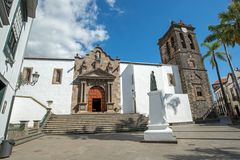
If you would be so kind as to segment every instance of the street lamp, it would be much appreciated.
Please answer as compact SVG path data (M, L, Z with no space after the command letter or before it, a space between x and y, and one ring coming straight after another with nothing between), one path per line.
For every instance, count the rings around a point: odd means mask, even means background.
M21 74L20 73L19 79L17 85L15 89L15 92L13 96L12 95L12 100L11 102L8 116L7 123L4 133L4 140L8 139L7 138L8 129L9 125L10 119L12 112L13 105L15 98L17 90L20 89L20 86L29 85L34 86L37 82L39 78L40 74L39 76L38 72L36 72L32 74L32 80L31 82L23 79ZM0 150L1 152L1 148Z
M27 85L30 84L28 85L34 86L37 82L40 75L39 76L38 72L36 72L32 74L32 82L30 82L28 81Z
M21 86L28 85L34 86L37 82L40 76L38 73L39 72L36 72L32 74L32 79L31 77L32 81L26 80L22 78L22 75L20 75L19 80L17 85L16 90L20 89Z

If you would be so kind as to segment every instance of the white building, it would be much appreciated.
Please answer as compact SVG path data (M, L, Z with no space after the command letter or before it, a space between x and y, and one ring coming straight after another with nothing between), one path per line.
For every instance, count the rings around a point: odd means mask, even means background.
M89 112L89 109L85 109L74 113L72 105L75 98L73 92L75 92L74 85L76 69L76 64L74 59L64 59L42 58L25 58L23 64L22 71L25 78L33 72L37 71L41 75L35 86L22 86L18 92L15 100L12 114L11 123L17 123L21 120L30 120L29 126L31 126L33 120L41 120L46 112L46 107L49 107L49 101L51 104L52 112L56 114L76 114ZM168 122L172 123L187 122L192 122L192 117L188 97L188 95L182 93L181 83L179 74L178 67L174 65L165 65L144 63L124 62L120 61L119 65L120 95L119 93L120 104L115 104L118 108L118 113L139 113L148 116L149 110L149 98L147 94L150 90L150 75L153 70L154 72L158 89L163 91L164 95L164 102L166 106ZM98 47L91 51L90 56L96 53L101 53L103 58L106 53L102 51L100 47ZM60 71L58 84L54 82L56 78L56 71ZM83 104L89 106L89 100L79 104L79 108L81 108ZM106 99L109 99L109 89L105 89ZM114 100L114 96L118 97L113 89L111 96ZM79 89L78 97L82 97L82 90ZM100 85L97 82L93 86ZM87 99L88 94L87 93L84 99ZM87 82L86 88L90 85ZM111 111L107 107L107 112ZM26 74L27 69L29 73ZM90 76L96 76L95 74Z
M222 82L227 98L228 103L231 108L231 111L235 119L240 117L240 103L239 103L237 91L235 87L233 82L232 73L228 73L227 77L222 78ZM227 114L227 109L226 109L224 101L222 92L221 90L219 81L218 80L211 86L213 87L216 99L217 108L219 115L224 116L228 115ZM240 84L240 70L236 68L235 72L238 82L239 86Z
M35 17L35 12L37 4L37 0L1 0L0 3L0 143L6 136L6 131L8 124L9 120L9 114L11 114L11 110L16 88L17 83L22 62L27 42L33 19L31 19Z

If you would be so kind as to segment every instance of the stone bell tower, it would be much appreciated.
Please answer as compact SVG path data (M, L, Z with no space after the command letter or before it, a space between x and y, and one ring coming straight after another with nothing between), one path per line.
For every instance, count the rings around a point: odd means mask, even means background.
M183 92L188 94L189 100L190 102L193 119L196 120L204 115L212 105L213 103L212 99L212 95L208 78L207 72L203 63L199 48L198 43L195 36L194 30L195 28L191 25L186 25L181 21L178 23L172 22L170 27L163 37L158 40L158 43L160 51L161 58L163 64L169 64L178 65L180 74Z

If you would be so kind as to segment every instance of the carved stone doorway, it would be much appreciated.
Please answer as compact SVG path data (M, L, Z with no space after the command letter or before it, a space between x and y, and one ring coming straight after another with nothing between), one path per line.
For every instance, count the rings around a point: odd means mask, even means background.
M105 94L104 89L99 86L95 86L91 88L88 93L88 112L102 112L106 111L105 96Z

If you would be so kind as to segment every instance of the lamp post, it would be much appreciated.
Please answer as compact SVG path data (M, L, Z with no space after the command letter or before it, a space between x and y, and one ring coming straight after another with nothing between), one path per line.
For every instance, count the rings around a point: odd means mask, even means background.
M15 98L16 92L19 88L20 90L20 86L29 85L34 86L37 82L40 76L38 73L39 72L36 72L32 74L32 81L30 82L22 79L22 76L20 76L19 80L15 89L15 92L12 98L12 100L10 106L10 110L8 116L7 122L4 135L4 140L6 140L7 136L8 128L11 116L13 105Z
M33 86L37 83L40 76L38 73L39 72L36 72L32 74L32 79L31 77L32 81L24 80L21 75L20 75L18 83L16 87L16 90L20 89L20 87L25 85L29 85Z
M29 84L31 84L29 85L34 86L37 82L40 76L38 73L39 72L35 72L34 74L32 74L33 79L32 77L32 82L27 83Z

